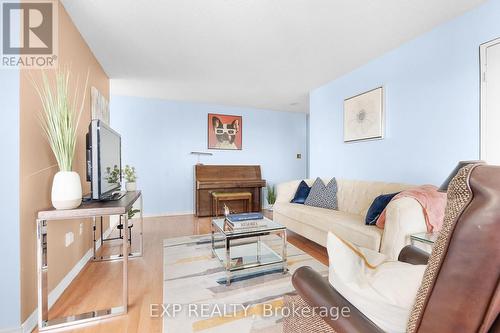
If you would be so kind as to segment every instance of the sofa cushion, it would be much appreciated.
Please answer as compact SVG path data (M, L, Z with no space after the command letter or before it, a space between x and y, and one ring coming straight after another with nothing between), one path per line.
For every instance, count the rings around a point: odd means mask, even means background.
M402 184L355 180L340 179L336 178L337 186L337 200L338 210L354 214L366 216L368 209L376 197L382 194L397 192L405 190L414 186ZM278 184L277 189L278 193L277 202L290 202L293 198L297 190L298 185L303 180L295 180L289 182ZM304 182L309 186L313 185L315 179L305 179ZM332 178L321 178L326 185Z
M406 332L406 328L412 308L416 298L417 291L421 283L426 265L413 265L396 261L386 261L384 255L358 247L332 233L329 233L327 247L329 259L329 282L337 291L385 332Z
M399 184L395 183L388 183L372 181L337 179L338 187L337 197L339 210L354 214L366 216L368 210L374 199L379 195L384 194L398 192L405 190L411 187L410 185Z
M309 194L311 189L304 180L302 180L299 185L293 199L290 201L293 203L300 204L304 204Z
M332 209L337 210L337 186L336 179L332 178L326 186L323 181L318 177L315 181L304 204L310 206Z
M381 239L383 231L375 226L366 226L364 223L364 216L357 215L339 211L309 206L290 203L281 202L274 205L274 211L287 217L315 228L325 231L325 240L327 231L332 231L344 238L359 246L371 249L375 251L379 251Z

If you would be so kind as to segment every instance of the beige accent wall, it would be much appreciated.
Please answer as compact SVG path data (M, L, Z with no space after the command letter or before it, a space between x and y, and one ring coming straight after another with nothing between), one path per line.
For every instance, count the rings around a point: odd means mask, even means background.
M36 233L35 220L37 211L51 206L50 195L52 178L58 170L56 162L39 126L37 115L41 108L41 104L32 85L29 73L36 79L40 79L40 71L30 70L23 70L21 74L20 91L20 211L21 253L21 318L23 323L36 308L37 302L36 253ZM90 87L94 86L109 99L109 79L68 15L63 6L59 3L59 65L70 66L74 81L78 75L80 82L79 90L83 90L86 74L89 69L89 82L84 111L78 131L77 147L73 169L80 174L84 193L90 192L90 188L85 179L85 135L91 118L90 99ZM71 220L73 221L57 221L49 222L48 237L49 290L52 290L92 246L91 221ZM70 231L74 232L75 240L69 247L65 248L65 234ZM84 222L83 234L79 235L80 223ZM49 71L47 75L52 76L53 72Z

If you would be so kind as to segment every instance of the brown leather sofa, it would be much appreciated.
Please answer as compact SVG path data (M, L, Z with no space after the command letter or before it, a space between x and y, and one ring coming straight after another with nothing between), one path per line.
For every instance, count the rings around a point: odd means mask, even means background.
M413 264L428 264L407 326L407 332L432 333L441 333L500 332L499 310L500 306L500 167L481 164L474 164L462 168L451 182L448 191L448 201L442 230L435 244L430 259L426 253L412 246L404 247L399 256L399 260ZM327 280L308 267L302 267L295 272L292 279L293 284L301 298L309 307L350 307L350 317L317 317L331 332L348 333L383 332L379 328L332 287ZM315 332L310 322L304 321L306 327L300 328L300 323L284 324L284 332ZM299 317L284 320L301 321ZM325 327L316 332L326 332Z

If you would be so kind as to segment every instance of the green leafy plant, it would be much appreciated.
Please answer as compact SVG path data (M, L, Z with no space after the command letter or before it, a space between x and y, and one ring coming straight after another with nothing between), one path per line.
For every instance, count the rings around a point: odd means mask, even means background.
M275 204L277 196L275 186L269 186L268 184L267 189L267 200L268 204L273 205Z
M124 170L123 171L124 177L127 182L132 183L136 182L137 178L135 167L131 167L128 165L126 165Z
M119 183L120 179L120 172L121 172L117 165L114 165L113 169L112 169L109 167L106 168L106 175L105 177L106 181L110 184L114 184Z
M136 214L140 212L140 211L141 210L137 209L130 208L128 212L128 219L132 219L135 215Z
M33 85L42 103L42 110L40 113L40 123L46 137L56 159L60 171L72 171L72 165L74 157L77 135L77 130L83 109L86 96L89 75L87 72L87 78L85 83L83 96L80 103L78 78L76 81L72 102L70 100L70 73L68 69L60 69L55 74L55 82L51 82L47 76L46 72L42 71L42 80L39 84L31 77Z

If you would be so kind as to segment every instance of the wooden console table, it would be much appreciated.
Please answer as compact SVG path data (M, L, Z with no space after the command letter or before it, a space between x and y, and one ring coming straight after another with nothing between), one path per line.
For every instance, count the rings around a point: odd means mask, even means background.
M120 200L100 202L94 201L84 202L78 208L69 210L58 210L52 209L38 212L37 221L37 265L38 287L38 325L39 331L42 331L86 323L90 321L99 320L119 315L126 314L128 309L128 259L134 257L142 257L143 247L143 212L142 195L140 191L134 191L128 192ZM104 261L121 260L123 264L123 276L122 305L108 309L98 310L86 313L76 315L72 315L64 318L48 319L48 295L47 226L47 222L51 220L90 219L93 221L93 228L95 231L96 221L97 217L117 215L122 216L123 226L122 254L113 256L103 257L96 257L94 246L94 256L92 262ZM128 212L138 199L140 203L140 248L139 252L133 253L129 253L128 233ZM129 255L122 255L128 253Z

